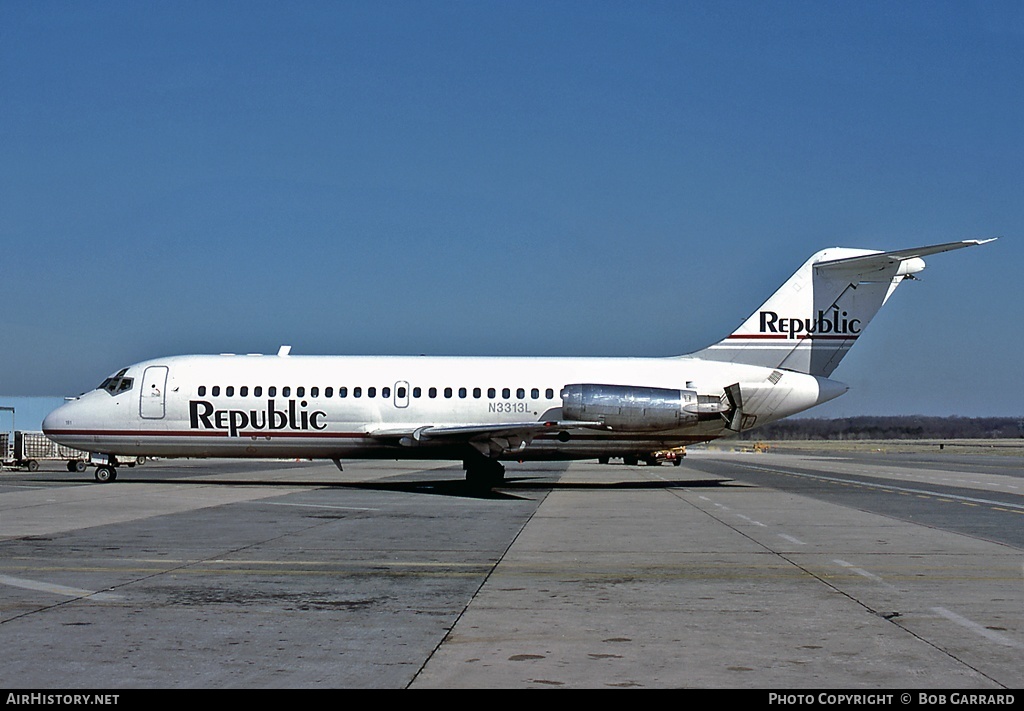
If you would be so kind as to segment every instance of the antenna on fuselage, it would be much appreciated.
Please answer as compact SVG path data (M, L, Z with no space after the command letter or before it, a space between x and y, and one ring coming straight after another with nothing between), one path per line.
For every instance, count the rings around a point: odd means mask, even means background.
M286 357L290 355L291 345L281 345L277 354L280 357Z

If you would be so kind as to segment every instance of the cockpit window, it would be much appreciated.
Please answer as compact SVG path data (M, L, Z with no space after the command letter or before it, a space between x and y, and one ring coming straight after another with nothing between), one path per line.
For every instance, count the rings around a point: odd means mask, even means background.
M107 378L99 385L98 389L104 390L113 396L126 392L132 389L133 383L133 378L124 377L128 369L126 368L118 372L117 374Z

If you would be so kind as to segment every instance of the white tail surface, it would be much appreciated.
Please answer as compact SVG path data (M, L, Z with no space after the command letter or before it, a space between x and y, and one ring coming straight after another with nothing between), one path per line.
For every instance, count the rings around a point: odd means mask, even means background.
M756 311L734 332L722 341L692 355L703 359L785 369L825 377L830 375L863 332L869 322L903 280L924 269L923 256L986 243L993 240L969 240L888 252L845 248L829 248L813 255Z

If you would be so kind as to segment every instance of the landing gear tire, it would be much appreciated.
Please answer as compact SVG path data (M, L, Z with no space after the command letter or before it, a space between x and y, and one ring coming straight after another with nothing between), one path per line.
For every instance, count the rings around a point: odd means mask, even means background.
M98 466L95 471L94 476L97 483L106 483L115 481L117 477L116 469L109 466Z

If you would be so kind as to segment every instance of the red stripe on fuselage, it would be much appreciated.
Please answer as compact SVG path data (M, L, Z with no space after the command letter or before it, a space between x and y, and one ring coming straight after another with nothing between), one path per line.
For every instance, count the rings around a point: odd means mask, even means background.
M812 339L813 340L856 340L859 335L830 335L808 334L800 334L795 336L796 340ZM767 339L774 340L792 340L785 334L748 334L744 335L736 334L728 336L728 339L740 339L763 340Z
M131 437L135 436L158 437L218 437L229 438L229 432L221 430L206 431L200 430L177 431L159 430L49 430L43 433L52 437L68 436L114 436ZM260 431L239 432L236 438L256 437L261 438L279 437L328 438L364 438L368 436L364 433L352 432L340 432L336 433L324 432L292 432L278 431L272 432Z

